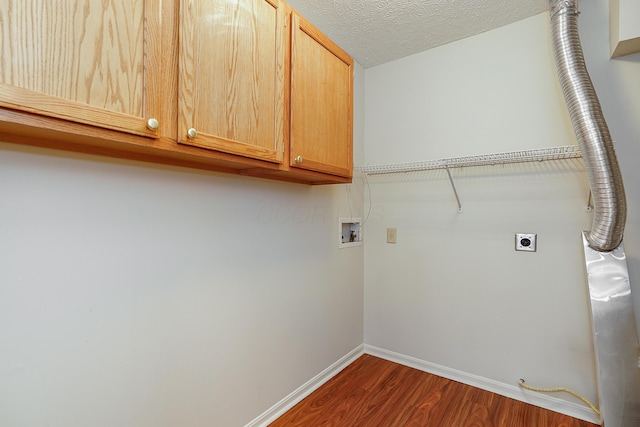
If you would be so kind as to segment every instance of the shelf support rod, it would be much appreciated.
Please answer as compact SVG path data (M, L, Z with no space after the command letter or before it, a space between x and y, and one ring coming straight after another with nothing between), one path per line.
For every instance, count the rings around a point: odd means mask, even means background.
M461 213L463 212L462 206L458 195L456 187L449 168L446 164L444 167L448 175L449 180L451 185L457 202L458 208L458 212Z
M592 201L592 191L590 190L589 192L587 205L585 209L586 212L591 212L593 208Z

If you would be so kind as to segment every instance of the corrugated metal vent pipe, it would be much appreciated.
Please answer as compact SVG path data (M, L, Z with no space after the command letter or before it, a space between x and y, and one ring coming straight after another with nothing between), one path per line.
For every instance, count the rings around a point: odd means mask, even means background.
M557 72L573 126L582 153L594 203L594 215L592 228L586 236L591 248L601 252L614 250L622 241L626 217L626 203L623 182L610 134L602 112L600 104L586 68L578 32L578 0L550 0L552 46Z

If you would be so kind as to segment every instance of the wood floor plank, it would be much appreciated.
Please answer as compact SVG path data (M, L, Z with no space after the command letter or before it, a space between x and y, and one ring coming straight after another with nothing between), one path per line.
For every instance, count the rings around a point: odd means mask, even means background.
M466 385L369 355L363 355L326 383L271 424L270 427L472 427L598 427L593 424Z
M405 410L403 416L397 420L399 425L414 427L428 425L434 418L434 411L441 402L444 391L450 382L442 377L433 376L423 377L411 392L409 397L406 402Z

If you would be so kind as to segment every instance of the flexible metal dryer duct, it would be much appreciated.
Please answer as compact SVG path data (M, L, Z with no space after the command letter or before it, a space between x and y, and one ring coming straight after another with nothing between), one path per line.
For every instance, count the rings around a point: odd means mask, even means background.
M612 142L600 105L585 65L578 34L578 0L550 0L552 44L557 71L571 119L583 157L593 197L595 212L591 231L583 233L583 244L589 291L601 417L601 425L608 427L640 427L640 370L638 366L639 345L626 258L622 242L626 215L626 204L622 179Z
M578 0L550 0L552 46L558 75L575 133L582 153L594 203L594 215L592 229L586 237L592 248L601 252L614 250L622 241L626 217L626 203L623 182L610 134L602 112L600 104L586 68L579 38L577 21L578 15Z

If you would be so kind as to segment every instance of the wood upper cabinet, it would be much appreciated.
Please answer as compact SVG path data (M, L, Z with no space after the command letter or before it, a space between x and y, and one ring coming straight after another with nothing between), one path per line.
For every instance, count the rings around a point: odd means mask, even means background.
M351 57L297 13L293 11L292 16L291 51L290 128L290 166L350 178L352 174L353 164L352 150L353 138L353 61Z
M293 10L284 0L0 0L0 137L3 141L227 172L309 184L343 183L352 181L353 60L348 55Z
M158 117L159 99L158 83L160 79L158 65L160 48L159 33L159 0L2 0L0 7L0 108L34 114L143 136L156 137L156 130L148 128L148 120Z
M275 163L282 163L284 154L285 104L285 5L279 0L181 0L180 23L179 79L178 108L179 112L178 142L217 151Z

